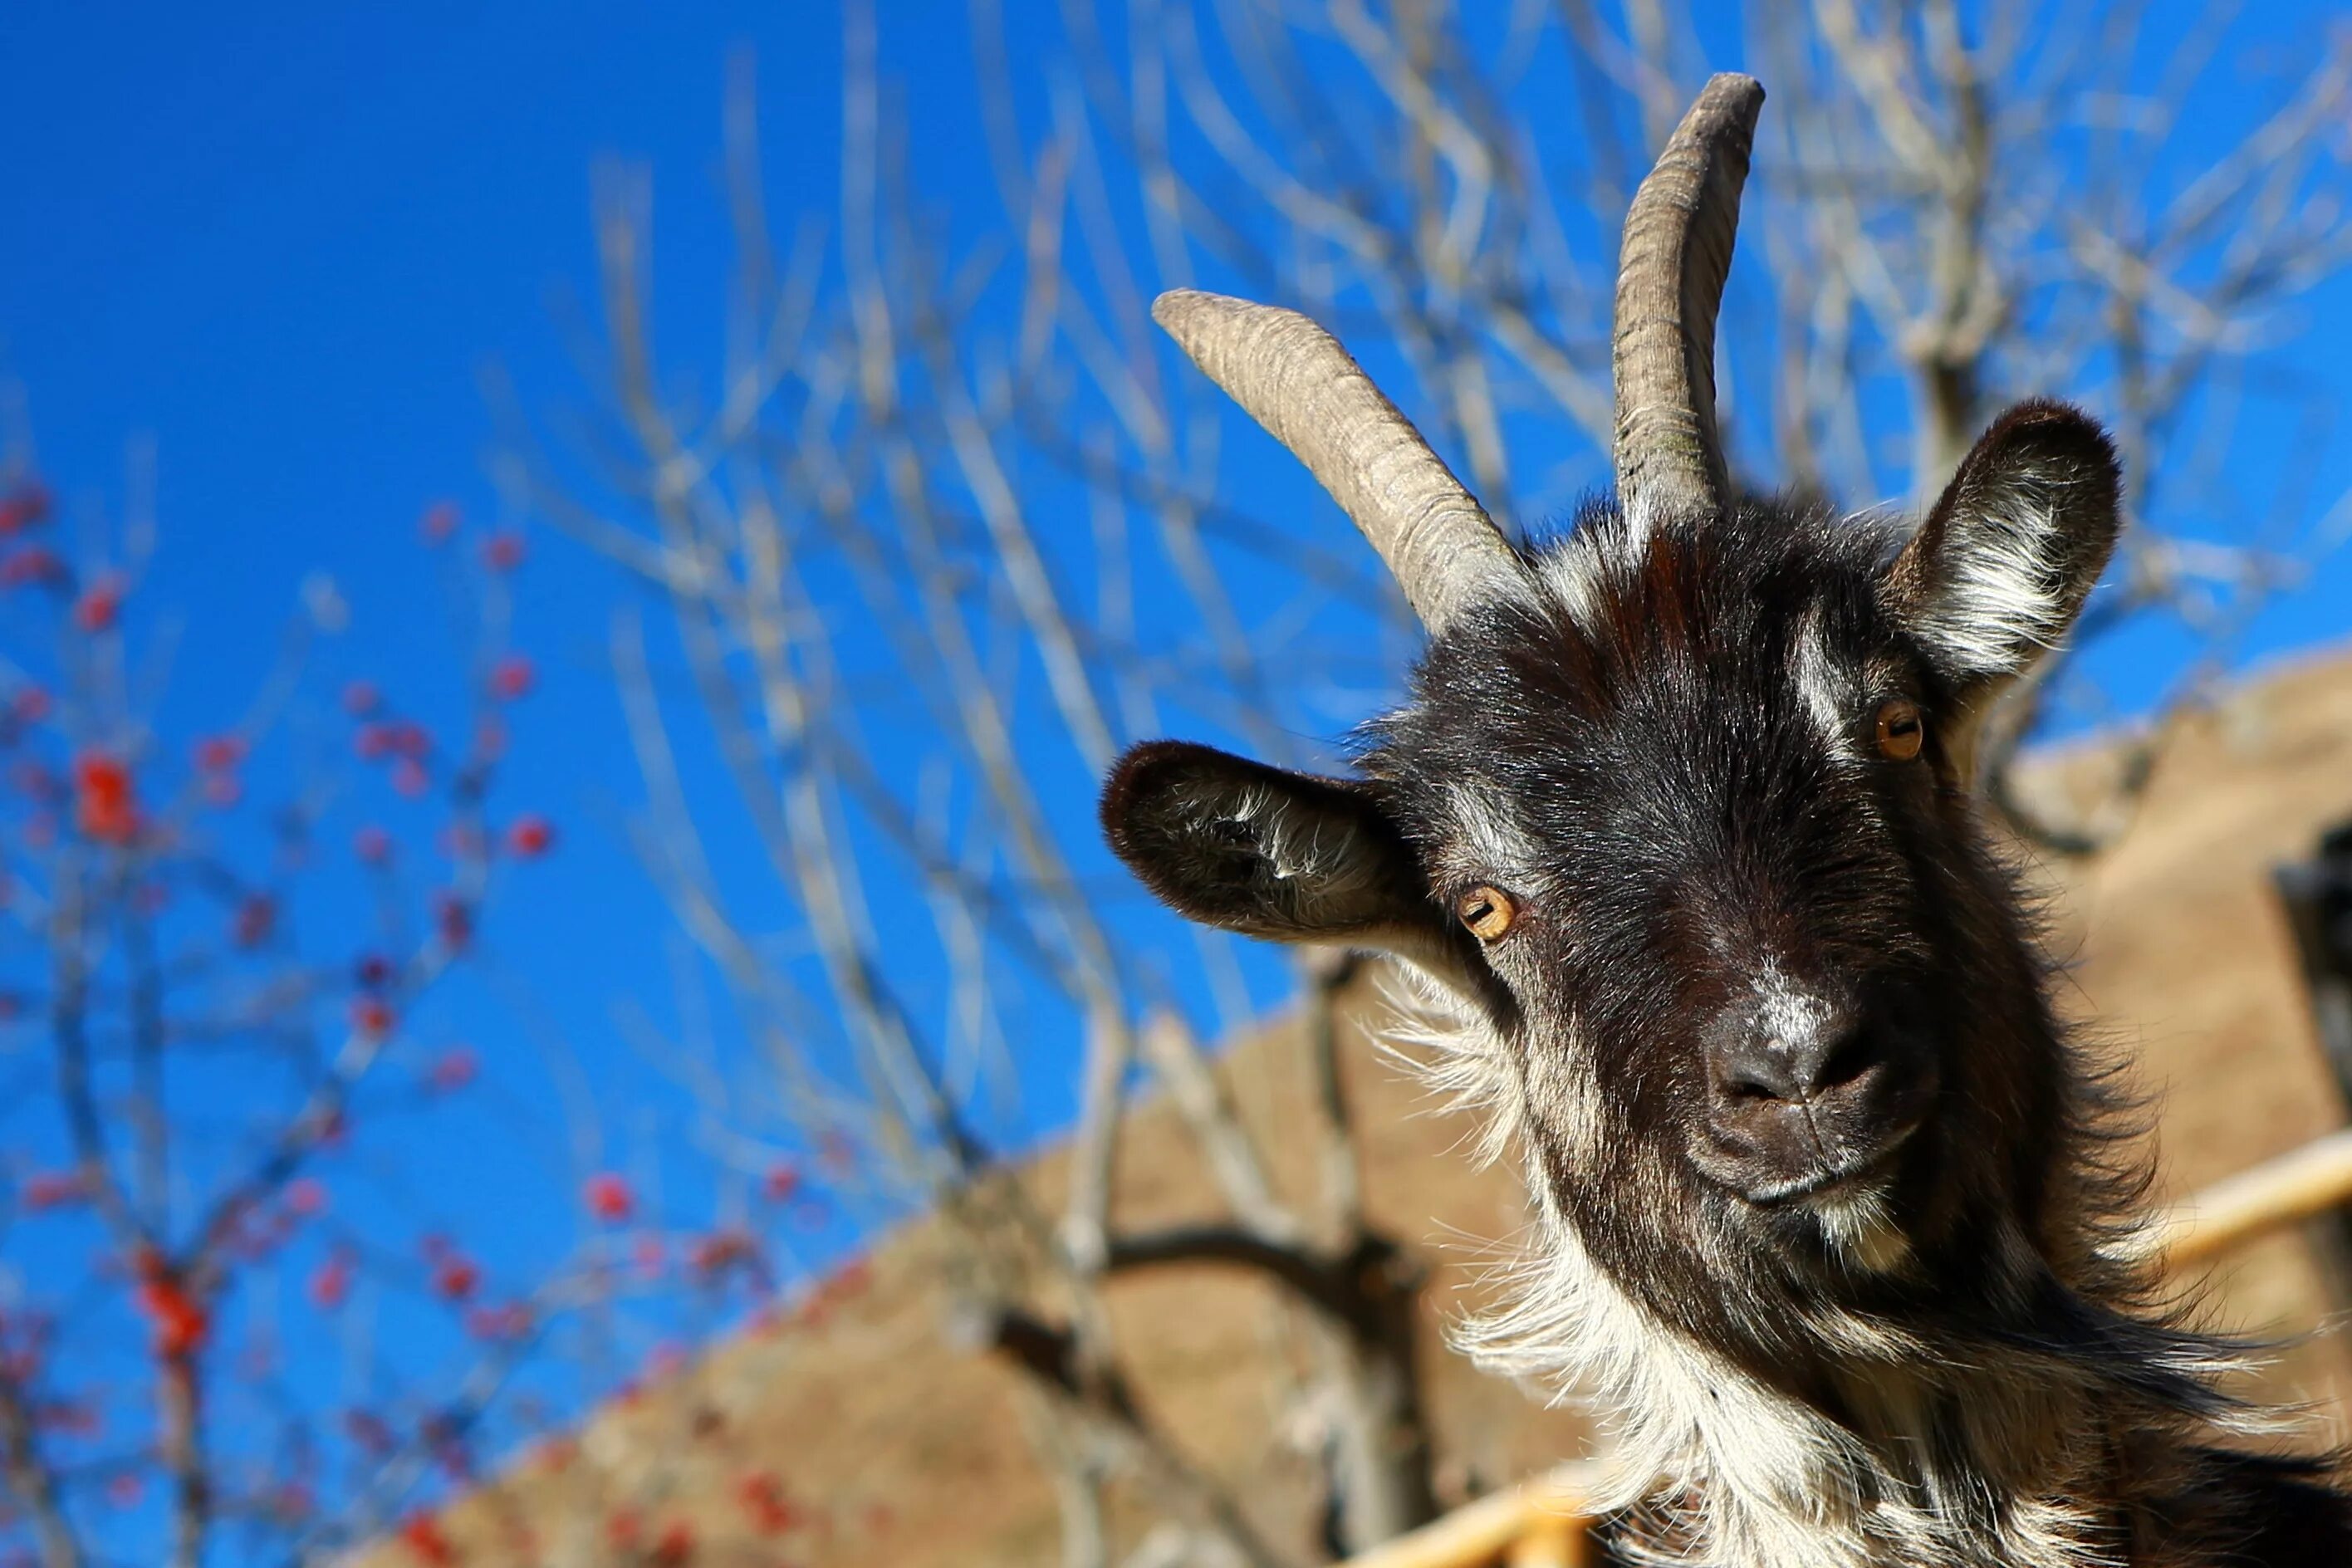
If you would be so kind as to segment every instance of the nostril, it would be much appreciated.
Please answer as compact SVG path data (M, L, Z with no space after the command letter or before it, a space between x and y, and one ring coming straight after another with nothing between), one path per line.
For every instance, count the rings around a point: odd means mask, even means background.
M1847 1034L1834 1042L1811 1075L1810 1090L1816 1092L1842 1087L1860 1079L1878 1064L1880 1054L1872 1037L1865 1031L1856 1030Z
M1713 1054L1712 1067L1716 1090L1720 1101L1729 1105L1756 1105L1769 1102L1802 1102L1859 1084L1881 1063L1883 1053L1868 1030L1853 1029L1834 1037L1803 1038L1794 1042L1759 1034Z
M1775 1102L1801 1097L1807 1087L1790 1071L1792 1063L1774 1043L1759 1043L1750 1048L1719 1056L1715 1063L1715 1079L1722 1098L1736 1102Z

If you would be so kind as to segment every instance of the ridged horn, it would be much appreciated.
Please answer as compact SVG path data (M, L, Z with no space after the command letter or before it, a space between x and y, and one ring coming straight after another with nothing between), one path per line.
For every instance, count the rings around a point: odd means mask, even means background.
M1334 337L1302 313L1197 290L1177 289L1158 296L1151 315L1201 370L1292 453L1335 500L1382 558L1424 626L1436 636L1468 605L1509 593L1523 578L1517 558L1485 510Z
M1733 252L1741 190L1748 171L1753 133L1765 94L1760 83L1744 74L1714 75L1681 122L1635 196L1624 225L1614 305L1612 366L1616 403L1614 465L1621 504L1631 518L1714 513L1729 502L1731 491L1716 419L1714 374L1715 325Z

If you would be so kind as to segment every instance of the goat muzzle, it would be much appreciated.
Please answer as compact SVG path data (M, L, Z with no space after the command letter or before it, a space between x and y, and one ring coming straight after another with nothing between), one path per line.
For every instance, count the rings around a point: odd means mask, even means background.
M1692 1131L1692 1157L1703 1173L1754 1204L1791 1202L1879 1179L1922 1120L1936 1080L1935 1063L1923 1043L1898 1026L1848 1011L1821 1008L1793 1016L1784 1007L1727 1014L1709 1032L1705 1053L1706 1089L1700 1125Z

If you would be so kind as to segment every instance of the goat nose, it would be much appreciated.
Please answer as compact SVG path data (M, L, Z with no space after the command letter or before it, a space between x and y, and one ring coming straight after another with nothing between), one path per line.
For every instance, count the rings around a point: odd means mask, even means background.
M1805 1101L1863 1076L1874 1063L1874 1054L1864 1030L1851 1029L1808 1031L1789 1038L1763 1030L1744 1031L1715 1054L1714 1071L1720 1091L1734 1100Z

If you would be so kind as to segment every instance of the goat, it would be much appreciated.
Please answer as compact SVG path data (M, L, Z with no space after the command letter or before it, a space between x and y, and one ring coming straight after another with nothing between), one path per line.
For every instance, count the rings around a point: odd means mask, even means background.
M2120 523L2120 471L2102 429L2070 406L2032 400L1996 419L1917 526L1734 492L1716 430L1712 342L1762 88L1723 75L1710 81L1637 194L1625 226L1614 309L1615 497L1589 503L1563 537L1517 548L1336 342L1298 314L1187 290L1162 296L1154 314L1194 362L1307 465L1381 555L1430 635L1402 706L1369 728L1353 778L1311 778L1184 742L1138 746L1107 781L1101 814L1113 849L1160 900L1196 921L1276 941L1344 944L1398 955L1428 995L1440 1079L1486 1108L1492 1151L1520 1151L1536 1219L1514 1306L1469 1333L1488 1363L1595 1393L1615 1420L1622 1476L1597 1531L1608 1562L1757 1568L2352 1563L2352 1504L2331 1485L2332 1461L2258 1451L2254 1414L2220 1389L2240 1350L2189 1329L2117 1245L2147 1182L2113 1070L2060 1024L2021 889L1979 820L1972 754L1987 710L2066 634L2106 563Z

